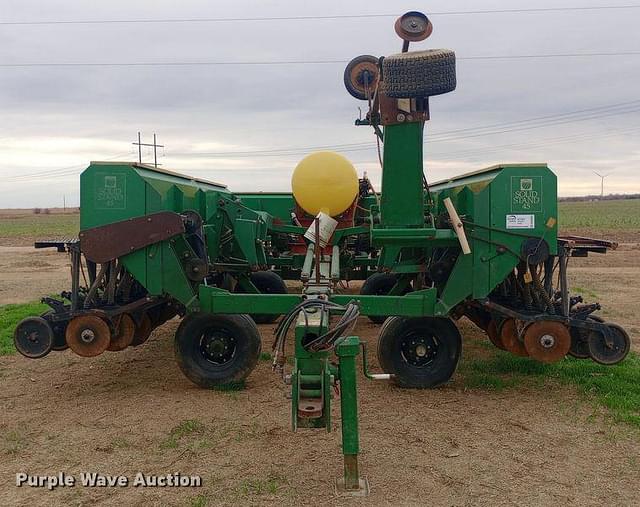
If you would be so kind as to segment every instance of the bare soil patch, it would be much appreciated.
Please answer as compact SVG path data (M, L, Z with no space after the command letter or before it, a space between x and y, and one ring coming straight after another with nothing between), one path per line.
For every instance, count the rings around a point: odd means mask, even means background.
M288 388L270 370L269 361L261 361L242 392L202 391L188 382L174 364L172 337L178 322L174 320L156 331L144 346L91 359L80 358L67 351L34 361L17 356L0 356L0 497L3 505L193 505L200 501L212 505L558 505L637 505L640 479L640 433L634 428L612 424L605 413L570 387L547 382L542 386L526 384L502 391L466 388L459 372L445 388L428 391L401 390L389 384L359 378L361 469L372 485L369 499L344 499L333 496L334 481L342 472L338 402L334 406L334 432L290 430ZM589 300L600 299L606 317L627 327L639 352L640 328L636 306L640 295L640 250L632 243L606 255L571 261L571 283ZM68 287L68 256L50 251L5 246L0 248L0 304L26 302ZM16 471L38 474L97 472L133 476L135 472L197 474L203 477L203 488L61 488L54 491L14 487ZM477 340L486 340L467 321L461 322L466 355L483 354ZM363 318L355 331L369 342L372 366L377 367L375 344L379 328ZM261 326L264 352L270 349L273 326ZM193 420L193 432L175 431Z

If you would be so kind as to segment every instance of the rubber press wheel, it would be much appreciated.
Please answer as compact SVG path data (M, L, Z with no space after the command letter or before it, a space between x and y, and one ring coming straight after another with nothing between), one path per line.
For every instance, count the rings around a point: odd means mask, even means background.
M14 344L16 349L24 356L33 359L44 357L52 350L54 342L54 334L48 322L43 317L27 317L18 324L14 332Z
M55 321L51 320L51 319L55 313L53 310L48 310L40 316L47 321L53 332L54 336L54 341L53 345L52 350L57 351L61 351L65 350L69 347L66 342L65 334L68 321Z
M629 336L623 328L616 324L607 322L604 324L608 327L610 335L610 343L608 343L602 333L590 333L588 340L588 345L590 356L595 362L605 365L614 365L624 360L630 351L631 341Z
M288 291L283 279L277 274L271 271L258 271L250 275L250 279L253 284L261 294L286 294ZM279 316L279 314L250 314L251 318L258 324L267 324L275 322ZM236 292L241 293L244 291L238 286L236 286Z
M574 327L570 328L571 342L571 346L568 354L579 359L586 359L590 358L588 343L590 333L597 333L596 331ZM605 322L602 318L595 315L590 315L585 318L589 320L600 323Z
M387 96L395 98L420 98L448 93L456 89L456 60L454 51L446 49L432 49L423 51L401 53L385 57L382 64L383 90Z
M219 315L203 313L193 313L184 318L175 334L175 355L178 365L187 378L200 387L207 388L238 384L245 380L257 364L261 349L261 340L256 324L248 315Z
M361 288L360 293L362 295L374 295L379 296L388 295L389 293L397 283L398 279L396 275L387 273L375 273L368 278L367 278ZM367 316L371 321L377 324L381 324L386 320L387 316ZM411 291L409 287L403 295Z
M416 318L390 317L382 327L378 343L378 361L385 372L393 374L395 382L401 387L414 388L432 388L447 382L452 376L457 366L460 357L462 346L461 336L456 326L450 319L425 317Z

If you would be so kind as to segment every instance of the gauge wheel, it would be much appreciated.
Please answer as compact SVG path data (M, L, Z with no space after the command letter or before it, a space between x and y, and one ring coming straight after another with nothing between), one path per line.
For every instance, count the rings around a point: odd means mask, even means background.
M412 388L433 388L448 382L455 371L461 354L462 338L456 326L450 319L429 317L407 318L394 316L387 319L381 330L378 342L378 361L385 372L393 374L395 382L401 387Z
M574 327L570 328L571 342L571 346L568 354L578 359L589 359L590 357L588 343L589 336L594 330ZM602 318L595 315L589 315L586 319L601 323L605 322Z
M175 334L175 354L178 365L186 377L200 387L207 388L241 385L257 364L261 349L261 341L258 329L254 321L248 315L220 315L204 313L193 313L184 318Z
M53 349L54 339L54 334L48 322L43 317L27 317L18 324L14 332L14 344L19 353L26 357L33 359L44 357Z
M590 333L588 341L589 352L592 359L599 364L608 365L613 365L618 363L625 359L629 352L631 344L630 337L622 327L613 323L606 322L605 324L609 329L609 333L610 343L608 343L603 333Z
M68 320L60 321L52 321L51 318L55 313L54 310L49 310L44 313L40 316L48 322L53 332L54 336L54 341L53 345L52 350L57 351L61 351L65 350L69 348L66 342L65 333L68 322Z

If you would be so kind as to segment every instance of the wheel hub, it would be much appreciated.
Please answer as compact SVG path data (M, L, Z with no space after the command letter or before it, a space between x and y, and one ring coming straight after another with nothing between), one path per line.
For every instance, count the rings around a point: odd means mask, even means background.
M86 357L94 357L104 352L109 346L111 339L111 332L108 324L102 319L95 315L81 315L72 319L67 326L65 334L66 341L72 351L81 356Z
M437 354L438 349L438 345L433 336L410 336L401 341L401 348L403 357L409 364L420 367L425 365L434 359Z
M570 349L571 343L571 337L568 328L562 323L555 321L537 321L525 327L523 340L526 351L532 359L546 363L551 363L562 360L566 356Z
M548 349L552 348L555 344L556 341L553 335L548 334L544 334L540 339L540 343L542 347Z
M236 346L236 339L228 334L214 333L203 336L201 343L201 351L204 357L209 361L218 364L223 364L231 360L235 354Z
M80 337L81 341L88 344L94 341L95 339L95 333L90 329L86 329L81 332Z

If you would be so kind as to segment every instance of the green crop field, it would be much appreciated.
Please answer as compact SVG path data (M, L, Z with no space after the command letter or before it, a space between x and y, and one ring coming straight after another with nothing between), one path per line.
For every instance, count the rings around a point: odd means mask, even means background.
M559 207L559 224L561 230L572 230L589 229L623 231L640 230L640 199L625 200L570 202L560 202ZM77 235L79 228L79 213L61 214L57 213L47 214L31 214L27 213L15 214L0 212L0 238L22 239L31 241L36 238L46 238L69 237Z
M630 199L626 200L619 200L584 202L559 202L559 223L560 229L579 229L618 230L628 231L633 230L640 230L640 199Z
M79 213L27 214L29 213L20 214L6 213L0 212L0 238L22 239L31 241L36 238L44 239L49 238L71 237L77 236L79 228Z

